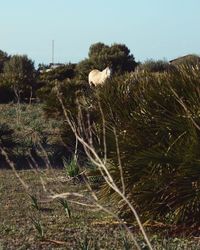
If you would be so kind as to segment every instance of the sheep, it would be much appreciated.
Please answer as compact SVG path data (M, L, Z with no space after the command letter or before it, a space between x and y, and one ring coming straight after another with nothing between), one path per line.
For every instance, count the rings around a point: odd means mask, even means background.
M111 76L111 69L108 67L107 67L102 71L98 71L100 70L95 69L90 72L88 76L89 85L91 86L93 85L95 86L104 84L105 80Z

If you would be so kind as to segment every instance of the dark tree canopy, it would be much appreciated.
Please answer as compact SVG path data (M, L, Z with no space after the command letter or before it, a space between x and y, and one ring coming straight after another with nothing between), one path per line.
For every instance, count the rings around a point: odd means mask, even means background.
M17 94L19 96L24 100L31 97L34 93L36 86L36 71L34 67L34 62L25 55L14 55L9 60L5 62L2 75L2 86L8 90L14 91L15 95Z
M98 57L98 55L104 51L107 51L109 48L109 46L104 44L105 43L97 42L99 43L92 44L89 49L89 53L88 54L89 58L93 58Z
M11 57L11 59L4 64L3 75L4 73L4 80L7 84L14 85L17 87L24 87L25 85L29 86L33 86L31 85L34 84L35 77L35 73L34 62L31 60L25 55L15 55Z
M130 51L126 45L122 44L114 44L110 46L106 45L102 43L98 43L91 45L91 46L89 50L89 58L95 67L102 69L108 66L112 67L115 72L120 73L132 71L134 70L137 64L134 57L130 52Z
M116 74L121 74L127 72L134 71L135 67L137 66L137 62L136 62L134 57L130 52L129 48L124 44L114 44L110 46L103 44L105 43L97 42L99 43L92 44L89 49L88 56L89 57L82 61L78 64L77 69L80 75L85 77L84 78L85 80L90 70L95 68L101 70L108 66L112 68L113 72Z

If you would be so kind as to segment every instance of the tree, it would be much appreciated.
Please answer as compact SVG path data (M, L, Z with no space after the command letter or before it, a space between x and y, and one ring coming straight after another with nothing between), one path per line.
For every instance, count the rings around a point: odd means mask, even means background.
M137 65L137 64L133 55L129 53L131 52L125 44L115 44L110 47L110 54L109 56L113 69L120 73L133 71Z
M3 72L3 78L4 84L5 84L12 87L17 94L21 93L22 97L28 97L30 96L30 92L34 89L36 81L36 72L34 66L34 62L25 55L13 55L9 61L5 62Z
M121 74L127 72L134 71L134 70L138 63L135 60L134 55L130 54L130 50L128 48L125 44L117 44L117 43L110 46L106 45L103 43L97 42L99 43L92 44L89 49L88 58L80 62L77 67L78 71L83 78L83 79L87 79L86 77L91 69L98 68L96 69L103 70L105 67L110 66L115 74Z
M135 69L135 68L137 64L135 61L134 57L131 53L130 55L130 51L128 48L125 44L114 44L110 46L105 45L101 43L96 43L91 46L89 50L89 58L93 63L96 66L101 69L105 68L107 66L111 66L115 72L120 73L129 72Z
M89 49L89 53L88 54L89 58L94 58L98 56L103 50L108 50L109 48L109 46L104 44L105 43L97 42L99 43L92 44Z

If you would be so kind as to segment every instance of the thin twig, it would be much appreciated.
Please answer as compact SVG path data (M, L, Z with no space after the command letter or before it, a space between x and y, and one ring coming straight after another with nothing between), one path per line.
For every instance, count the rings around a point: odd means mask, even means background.
M178 96L177 92L171 87L171 86L170 84L170 89L176 98L176 99L183 108L192 122L195 127L200 131L200 126L195 122L190 113L187 107L184 103L182 99Z

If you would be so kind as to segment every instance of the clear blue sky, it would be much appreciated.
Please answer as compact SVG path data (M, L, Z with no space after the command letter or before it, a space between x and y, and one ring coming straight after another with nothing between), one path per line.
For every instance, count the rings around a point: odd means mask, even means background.
M116 43L122 43L126 44L137 61L143 61L147 59L165 59L169 60L179 56L191 53L200 54L200 0L92 0L2 0L0 6L0 49L10 54L27 54L36 64L41 63L50 63L52 58L51 54L52 40L55 40L55 62L77 62L87 57L89 46L96 42L102 42L109 45Z

